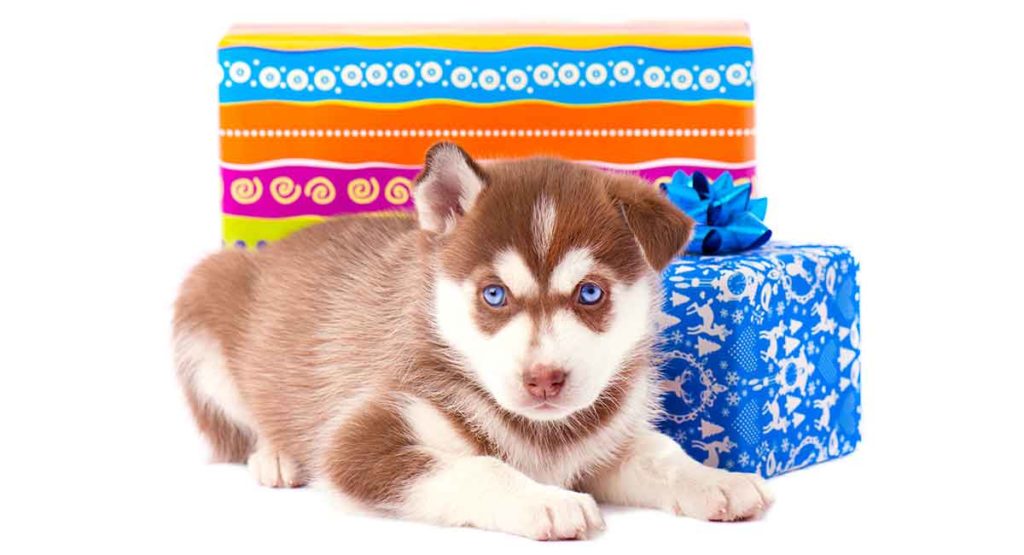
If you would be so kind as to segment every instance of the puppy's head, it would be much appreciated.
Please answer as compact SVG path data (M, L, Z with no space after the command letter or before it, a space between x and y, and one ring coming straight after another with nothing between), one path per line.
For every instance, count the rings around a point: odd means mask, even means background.
M460 147L442 142L428 152L425 167L417 182L416 201L420 226L439 242L439 267L435 285L434 312L438 333L464 360L468 371L505 409L535 420L557 420L591 405L651 343L654 331L653 317L660 301L659 271L686 245L693 222L642 180L553 159L535 159L477 164Z

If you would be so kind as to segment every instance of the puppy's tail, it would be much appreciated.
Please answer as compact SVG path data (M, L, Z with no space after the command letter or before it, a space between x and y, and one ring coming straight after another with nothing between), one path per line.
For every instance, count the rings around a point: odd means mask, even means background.
M253 254L239 250L225 250L207 258L194 268L183 284L175 305L173 328L174 351L178 377L198 427L212 446L214 460L228 462L244 462L254 447L256 436L251 417L241 397L228 364L237 348L251 301L256 268Z

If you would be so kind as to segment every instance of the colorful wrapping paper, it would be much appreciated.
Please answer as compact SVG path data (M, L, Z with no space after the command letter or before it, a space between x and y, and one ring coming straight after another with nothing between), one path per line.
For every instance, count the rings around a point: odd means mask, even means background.
M662 275L667 296L662 314L664 414L660 427L700 462L737 471L756 472L769 477L851 453L860 441L860 352L858 264L846 248L830 246L771 244L742 254L723 256L684 256L674 261Z
M358 212L412 209L411 184L430 145L441 140L457 141L479 160L539 155L553 155L642 176L655 183L668 182L675 171L701 172L713 179L727 169L738 184L754 182L754 68L747 26L740 23L680 24L566 28L500 27L472 29L300 27L254 26L236 27L223 39L219 53L224 242L232 247L255 248L330 216Z

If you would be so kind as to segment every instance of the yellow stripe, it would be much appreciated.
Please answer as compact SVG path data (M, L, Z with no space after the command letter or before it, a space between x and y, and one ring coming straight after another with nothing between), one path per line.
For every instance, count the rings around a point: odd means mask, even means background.
M517 104L545 104L573 109L585 109L597 107L618 106L634 103L659 102L687 105L711 105L715 104L728 105L739 107L754 107L754 101L723 99L710 99L694 101L677 101L662 99L643 99L615 102L590 103L586 104L570 104L553 101L532 99L502 101L484 104L475 102L450 99L426 99L406 102L392 103L385 103L329 99L314 101L253 100L224 103L225 107L270 102L305 106L330 105L349 106L359 108L379 110L390 110L411 108L428 105L434 106L445 105L487 108L505 106Z
M603 34L599 35L531 33L525 34L482 34L478 33L420 34L311 34L289 33L232 33L224 37L219 45L223 48L237 46L262 47L283 50L301 50L343 47L384 48L401 47L428 47L478 51L491 51L530 46L542 46L582 50L621 46L635 46L675 50L739 46L748 47L752 44L749 36L739 35L636 34L626 33Z
M222 237L227 247L232 248L237 241L243 241L248 249L254 249L261 240L268 243L280 240L302 229L324 222L327 218L315 215L280 218L265 218L231 215L224 214L222 218ZM399 217L408 218L412 216L409 212L397 211L381 211L358 214L362 217Z

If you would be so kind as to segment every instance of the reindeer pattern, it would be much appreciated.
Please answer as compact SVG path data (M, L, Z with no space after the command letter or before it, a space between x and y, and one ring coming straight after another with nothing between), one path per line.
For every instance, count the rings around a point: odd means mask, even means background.
M792 247L779 245L736 256L677 259L666 273L666 312L672 315L671 323L662 333L670 354L660 388L666 401L662 429L677 438L695 458L707 465L774 475L849 453L859 440L857 407L859 402L859 318L857 314L856 263L846 250L835 247ZM836 370L818 373L821 363L831 364ZM839 300L845 290L852 297Z

